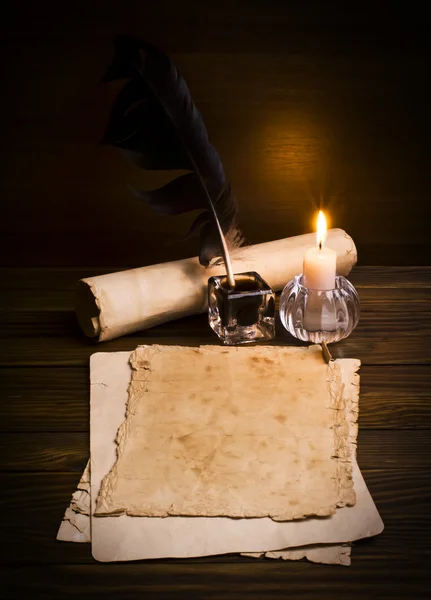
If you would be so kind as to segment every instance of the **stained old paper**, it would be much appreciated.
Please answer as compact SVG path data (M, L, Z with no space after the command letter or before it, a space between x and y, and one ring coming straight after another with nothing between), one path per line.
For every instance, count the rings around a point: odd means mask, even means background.
M325 519L310 519L293 523L275 523L268 519L246 520L254 524L254 528L241 534L239 521L228 519L197 518L191 519L174 517L154 520L159 526L158 536L154 536L152 548L148 547L148 518L114 517L93 520L93 554L99 560L124 560L172 556L171 536L179 536L182 542L181 556L196 556L204 545L208 553L239 551L239 548L248 549L247 556L292 560L304 558L308 561L349 566L351 547L345 544L317 544L317 540L351 540L379 533L383 526L356 464L354 470L355 488L358 492L358 501L355 507L339 509L335 516ZM98 471L93 475L93 488L97 492L103 472L115 461L115 432L124 416L131 371L128 361L131 353L94 354L91 361L92 401L92 413L98 426L92 428L93 461ZM57 539L74 542L91 542L90 515L90 495L88 491L90 473L88 464L59 529ZM341 368L349 427L352 433L350 443L356 438L357 402L359 388L358 361L345 359L337 361ZM298 546L285 550L262 552L251 552L250 548L279 548L281 543L293 545L303 542L315 545ZM98 444L98 438L102 438L105 444ZM209 537L206 541L203 532ZM172 535L165 535L170 530Z
M131 372L129 352L95 353L90 359L91 393L91 523L92 553L95 559L103 562L173 557L182 558L239 552L260 552L273 551L313 544L328 544L348 542L379 534L383 529L383 524L355 460L353 464L353 477L357 500L355 506L337 509L336 514L327 518L313 518L290 522L276 522L269 518L251 519L210 518L204 517L135 518L124 515L117 517L98 517L94 515L96 501L103 477L110 471L116 460L116 434L125 416ZM356 437L359 389L358 360L344 359L336 361L341 370L344 386L343 396L346 402L346 413L352 435L349 440L353 448Z
M343 386L339 364L332 362L328 366L323 362L320 347L301 348L264 346L227 348L211 346L195 348L153 345L138 348L131 357L132 373L126 419L117 435L118 460L103 482L97 503L96 514L127 514L133 516L165 517L169 515L194 516L267 517L282 521L302 518L311 515L326 516L334 513L337 507L355 503L351 465L351 454L343 400Z
M111 397L111 401L105 399L104 414L109 416L113 407L124 408L127 398L127 387L130 381L131 373L130 365L126 361L129 357L129 353L101 354L94 358L101 358L101 370L97 360L93 361L91 374L93 407L95 403L95 398L100 392ZM90 464L88 463L64 516L57 535L58 540L74 542L91 542L90 513ZM245 555L258 558L263 555L268 558L288 560L298 560L305 557L308 561L330 564L338 564L346 566L350 564L351 546L344 544L316 544L312 546L302 546L276 552L245 553ZM343 395L346 400L346 410L350 408L349 427L352 431L351 441L356 438L357 401L358 389L356 370L358 361L341 361L344 389ZM142 557L146 556L145 518L141 518L138 522L132 517L124 517L123 522L127 530L127 523L142 525L142 540L137 540L138 550L142 545ZM116 528L122 519L108 519L104 518L103 525L112 520L112 528ZM164 525L175 524L177 518L173 518L161 521ZM316 530L321 527L322 520L315 520ZM110 436L110 428L106 427L106 437ZM113 378L116 384L114 393L113 389ZM117 419L121 418L121 413L116 410L118 414ZM349 398L349 394L353 391L353 398ZM185 538L185 546L190 542ZM206 519L197 519L198 523ZM124 539L127 534L120 537ZM104 453L109 456L109 452ZM291 541L295 541L294 536Z
M72 497L72 501L66 510L58 531L57 539L61 541L91 543L90 513L91 509L91 501L89 492L90 478L90 462L88 462L77 488ZM296 560L306 559L311 562L349 566L351 562L351 546L347 544L318 544L311 546L303 546L280 551L251 553L242 553L242 555L254 558L266 557L271 559ZM126 517L127 520L133 521L137 517ZM171 516L170 521L174 522L176 518Z

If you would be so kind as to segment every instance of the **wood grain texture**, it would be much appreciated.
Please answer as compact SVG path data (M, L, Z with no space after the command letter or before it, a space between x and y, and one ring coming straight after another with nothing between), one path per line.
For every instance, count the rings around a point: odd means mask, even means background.
M8 312L24 311L30 313L48 311L60 312L73 310L74 292L78 281L82 278L106 274L125 269L113 266L107 267L44 268L1 268L2 278L0 282L0 309L1 313ZM406 289L415 294L415 290L426 290L431 288L431 267L371 267L356 266L350 274L349 279L358 289L362 298L365 288L384 290L402 290L397 297L401 300ZM147 261L139 262L139 266L145 266L153 263L147 257Z
M49 300L42 294L36 292L8 290L8 298L4 295L3 299L4 307L0 312L0 337L7 337L13 335L69 335L78 331L77 321L73 311L73 295L72 291L66 298L62 290L55 292L51 291ZM395 321L404 321L401 315L407 311L412 315L423 319L423 327L426 328L431 314L431 288L418 288L408 289L398 288L358 287L361 304L361 323L365 320L366 324L371 323L373 317L386 318L391 318ZM184 327L183 319L177 323L169 322L169 327ZM23 307L33 305L32 311ZM280 294L277 294L277 309ZM61 309L66 304L66 309Z
M89 428L89 367L25 367L15 368L0 369L0 377L3 400L0 404L0 432L87 432ZM431 429L431 367L414 365L376 366L361 366L360 430L373 428L384 429Z
M421 224L430 218L429 148L426 128L429 97L423 76L428 68L427 35L415 11L415 30L406 26L406 16L393 7L379 19L376 5L370 13L363 8L342 12L277 2L265 6L243 1L211 7L195 1L179 4L169 1L149 9L129 0L119 6L111 1L89 7L80 0L65 22L50 1L42 7L20 11L11 5L3 26L4 50L1 67L5 80L13 82L1 96L3 144L1 167L1 194L8 199L8 214L0 229L5 234L0 249L2 264L93 264L97 259L130 265L162 242L173 243L181 237L181 227L156 217L130 194L126 185L147 184L146 175L123 163L118 154L98 145L116 88L96 85L112 57L112 40L118 31L144 36L173 54L206 121L212 142L220 152L242 207L240 217L246 235L252 242L307 231L314 208L306 183L316 176L318 162L329 161L333 193L325 200L334 221L354 235L366 260L383 256L388 265L423 258L425 248L430 251L428 236ZM399 249L417 247L416 256ZM29 54L32 58L32 71L26 68ZM170 256L179 251L171 247Z
M3 581L8 597L63 597L80 595L107 596L113 593L131 599L143 594L155 597L237 598L242 597L285 597L286 588L303 598L344 598L348 586L350 597L363 597L369 588L380 598L425 597L430 583L429 569L431 528L429 513L431 490L430 438L431 384L430 348L427 333L431 325L430 298L430 268L357 268L351 276L360 291L363 312L360 325L349 339L333 347L334 356L361 357L361 397L358 460L386 527L382 536L355 544L352 567L347 571L302 563L272 563L266 559L257 562L234 555L175 561L162 560L128 565L96 565L87 546L55 542L56 530L88 458L88 357L95 351L131 350L139 343L218 343L206 324L205 314L180 320L102 345L92 344L80 334L72 311L71 298L77 277L93 272L81 268L65 270L6 270L2 282L7 284L0 312L0 348L3 365L0 372L3 400L0 404L0 476L2 480L2 530L8 553L2 564L8 566ZM293 343L279 326L277 343Z
M387 294L372 290L365 290L361 295L361 318L353 336L361 335L364 339L384 337L394 338L398 335L404 339L413 338L419 335L428 335L431 330L431 292L418 290L411 294L411 301L407 301L401 290L391 290ZM88 343L94 344L90 339L86 340L80 329L74 311L22 311L12 312L0 312L0 339L9 340L18 336L25 338L69 338L82 339ZM189 336L192 344L196 337L209 340L213 337L207 323L207 316L203 314L168 322L132 335L142 337L149 335L164 335L168 330L173 335ZM287 335L279 322L277 324L278 337ZM97 344L98 351L104 351L106 343ZM429 355L427 351L422 358L426 362ZM277 312L279 296L276 297ZM2 356L0 348L0 361ZM428 350L425 343L424 349Z
M49 431L89 431L89 370L88 366L80 368L10 368L0 369L0 377L2 393L2 400L0 404L0 430L4 432Z
M358 560L356 565L350 569L330 568L323 566L300 563L287 564L279 561L260 560L256 563L250 558L246 564L163 564L114 565L107 568L102 565L76 566L62 566L45 569L45 578L37 567L26 567L7 571L5 582L11 598L20 598L15 586L24 593L39 598L53 597L72 598L85 590L89 597L104 597L117 594L126 600L138 597L146 597L167 600L172 598L208 600L231 600L235 598L251 598L261 600L272 598L286 598L286 592L297 598L346 599L346 589L350 599L362 600L365 588L371 598L388 600L409 598L413 600L425 597L429 589L429 577L424 567L409 560L389 560L384 563ZM176 591L173 596L167 585Z
M427 20L419 7L360 3L343 8L326 4L239 1L206 3L190 0L149 3L76 0L64 14L55 1L8 3L0 21L2 48L0 63L4 84L0 98L0 196L4 203L0 227L0 265L19 267L57 266L51 270L0 270L0 445L4 451L0 518L2 535L1 594L6 598L196 598L200 600L266 598L422 600L431 593L430 470L428 432L430 428L430 330L431 248L426 224L431 221L428 70L431 45ZM88 545L57 543L54 538L63 512L77 483L88 436L88 357L92 352L132 349L139 343L217 343L199 316L101 346L91 345L79 334L73 315L73 288L80 277L195 255L196 240L183 241L189 220L159 219L129 193L127 185L149 186L156 181L123 162L118 153L98 145L116 88L96 85L112 55L112 38L120 31L141 35L173 54L206 121L211 140L220 152L240 203L240 222L250 243L308 232L316 205L310 198L309 180L321 182L320 165L326 161L331 190L324 203L334 226L343 227L356 239L360 264L384 266L355 269L351 277L364 301L361 325L347 341L333 347L335 356L359 357L363 361L359 453L367 468L364 475L386 525L380 537L356 544L350 569L224 556L193 560L104 565L94 564Z
M7 269L3 281L12 285L6 290L8 297L0 315L0 364L4 366L85 366L90 355L96 351L108 351L131 350L139 344L156 343L196 345L217 342L216 338L207 325L205 315L200 315L161 325L146 331L101 345L97 345L85 339L79 331L76 320L70 309L78 270L68 270L62 275L56 270L23 270ZM430 290L428 283L429 269L417 269L419 283L411 285L414 269L395 269L392 275L390 269L370 269L370 277L367 281L367 269L356 270L362 305L361 321L352 337L332 347L335 357L359 357L364 364L430 364L431 360L431 331ZM278 323L277 338L273 343L297 343ZM39 292L45 287L49 294L48 298Z
M0 366L86 366L90 356L95 352L130 351L140 344L180 344L194 346L204 344L218 344L218 339L208 326L205 315L180 320L172 324L166 324L101 344L97 344L87 339L74 328L69 335L49 336L43 334L39 326L39 333L33 336L26 335L19 338L9 337L0 337ZM330 347L334 358L359 358L364 365L431 364L431 344L429 335L431 328L431 313L409 314L407 310L403 312L364 314L355 332L349 338ZM269 345L285 344L298 345L301 344L289 335L278 321L276 338Z
M428 591L428 575L419 567L411 568L411 580L405 574L399 561L379 568L366 563L358 567L349 578L343 573L332 580L324 571L324 567L315 566L316 572L311 574L312 565L289 565L283 570L283 564L269 565L264 561L261 565L230 565L193 569L189 567L184 571L167 565L161 568L134 565L130 570L116 566L105 578L101 567L61 567L49 569L47 573L48 581L38 574L36 569L26 568L8 572L7 584L14 585L18 584L23 593L29 593L33 597L57 597L61 590L68 589L64 598L73 598L82 589L76 581L81 581L90 596L105 596L110 593L120 593L125 600L143 595L164 600L173 598L163 581L170 581L175 589L175 598L222 600L243 597L261 599L286 597L286 587L295 597L310 598L345 598L346 588L352 588L348 598L361 599L364 583L378 597L386 600L400 598L422 598ZM12 590L10 598L21 598ZM247 575L252 569L253 575ZM395 590L389 594L390 589Z
M88 545L71 544L56 542L55 536L64 511L79 480L79 474L55 473L29 473L24 477L18 473L4 473L0 475L3 492L2 501L4 520L2 528L4 542L8 548L8 555L2 560L11 564L28 563L60 564L73 563L94 563ZM417 561L422 569L426 568L426 559L431 555L427 541L431 526L428 508L431 498L429 484L431 473L429 469L413 469L401 467L397 469L364 469L364 478L385 523L385 529L382 535L370 542L362 542L364 549L360 554L368 563L374 561L382 565L395 556L399 561L406 560L408 564ZM239 560L231 556L192 560L192 562L230 562ZM159 560L161 562L188 563L188 560L176 561ZM182 571L179 565L178 575Z

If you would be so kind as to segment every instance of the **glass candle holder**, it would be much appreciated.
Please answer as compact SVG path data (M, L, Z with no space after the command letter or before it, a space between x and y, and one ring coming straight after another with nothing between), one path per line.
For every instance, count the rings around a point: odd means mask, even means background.
M235 274L235 288L231 288L228 284L226 276L219 276L211 277L208 281L208 306L209 324L222 341L227 345L240 344L272 339L275 335L275 294L268 284L255 272Z
M302 285L303 278L302 274L297 276L286 285L281 294L279 311L282 324L290 334L300 340L315 343L330 343L339 341L349 336L358 323L360 314L360 300L355 288L347 279L341 276L336 277L336 288L329 290L316 290L307 288Z

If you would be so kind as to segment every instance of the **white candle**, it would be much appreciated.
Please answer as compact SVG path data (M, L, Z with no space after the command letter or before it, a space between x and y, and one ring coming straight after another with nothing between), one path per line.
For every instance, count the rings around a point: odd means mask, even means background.
M323 213L320 210L317 225L317 247L308 249L304 255L303 270L303 285L310 290L307 301L304 314L304 328L308 331L333 331L336 327L336 317L332 302L329 303L324 292L335 288L336 266L337 253L331 249L323 247L326 235L326 220Z
M323 246L326 235L326 220L322 211L319 212L317 227L317 247L308 249L304 255L303 270L303 285L309 289L320 290L329 290L335 288L336 265L337 255L335 251L329 248Z

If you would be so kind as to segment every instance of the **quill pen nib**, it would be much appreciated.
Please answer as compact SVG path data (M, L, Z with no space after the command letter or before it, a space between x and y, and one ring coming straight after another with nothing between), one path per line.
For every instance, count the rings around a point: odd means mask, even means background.
M326 363L329 364L330 362L334 360L330 352L326 342L324 339L322 342L322 351L323 357Z

